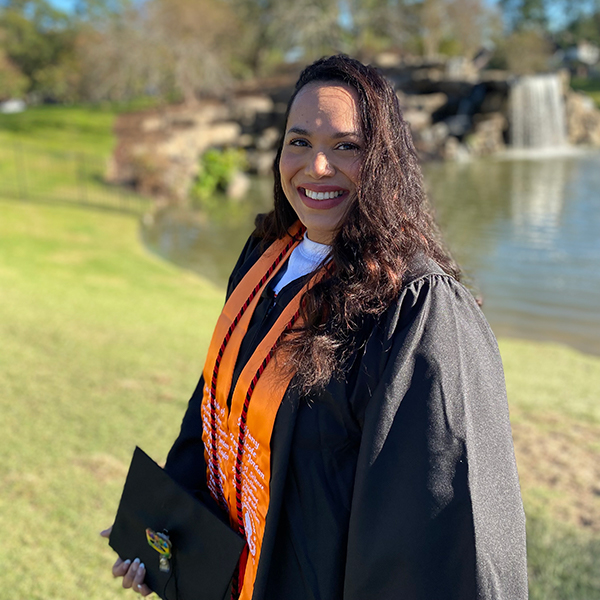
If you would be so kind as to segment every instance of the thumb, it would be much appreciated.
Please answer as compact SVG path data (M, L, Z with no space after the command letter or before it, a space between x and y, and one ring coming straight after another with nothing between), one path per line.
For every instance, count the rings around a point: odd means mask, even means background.
M110 527L100 532L100 535L105 538L109 538L110 535L112 531L113 526L111 525Z

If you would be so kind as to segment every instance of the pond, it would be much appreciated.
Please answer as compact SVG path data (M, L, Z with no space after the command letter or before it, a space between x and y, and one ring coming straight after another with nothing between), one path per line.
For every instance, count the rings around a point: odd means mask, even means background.
M448 245L463 268L467 285L484 300L483 309L497 335L557 341L600 356L600 153L587 154L545 158L492 159L473 162L427 164L424 170L427 186ZM143 227L143 239L152 250L182 266L195 270L220 285L226 284L228 275L252 227L254 213L268 209L271 182L256 181L250 198L232 210L218 209L210 222L196 215L180 211L167 213Z

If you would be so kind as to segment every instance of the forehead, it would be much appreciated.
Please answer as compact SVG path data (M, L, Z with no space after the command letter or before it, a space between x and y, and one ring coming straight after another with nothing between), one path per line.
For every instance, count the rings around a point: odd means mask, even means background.
M358 97L356 91L351 87L339 82L318 82L309 84L302 88L294 100L289 113L288 122L288 127L297 127L310 128L327 126L346 131L360 131L360 121L358 111Z

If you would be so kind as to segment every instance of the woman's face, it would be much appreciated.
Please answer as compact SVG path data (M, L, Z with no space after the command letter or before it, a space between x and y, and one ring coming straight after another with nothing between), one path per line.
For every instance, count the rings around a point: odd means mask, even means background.
M355 195L364 144L358 111L358 97L354 89L342 83L317 82L305 86L297 95L290 109L279 167L283 191L302 223L306 226L308 238L316 242L330 244L338 227Z

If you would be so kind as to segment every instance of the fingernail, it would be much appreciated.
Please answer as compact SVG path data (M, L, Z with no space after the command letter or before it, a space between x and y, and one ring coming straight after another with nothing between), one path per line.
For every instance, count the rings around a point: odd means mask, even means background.
M124 564L128 566L131 564L131 560L129 559L128 559L124 561Z
M145 567L144 563L140 563L138 571L139 570L143 570Z
M133 562L135 563L133 564L139 565L140 561L139 557L138 559L137 557Z

